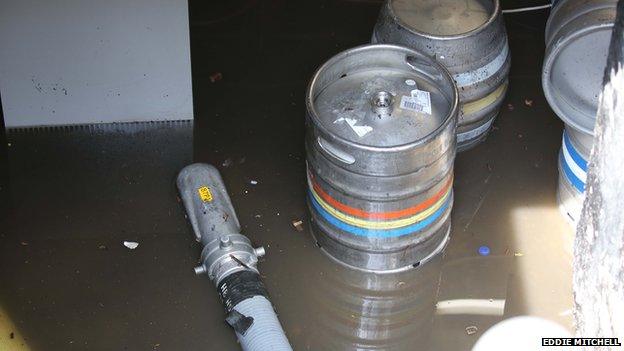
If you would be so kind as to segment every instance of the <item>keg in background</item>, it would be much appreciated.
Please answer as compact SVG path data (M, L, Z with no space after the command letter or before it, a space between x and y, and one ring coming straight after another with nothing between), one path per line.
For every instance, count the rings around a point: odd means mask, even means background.
M443 249L449 238L452 201L453 164L456 152L455 132L458 103L457 90L450 75L445 68L424 54L404 47L389 45L369 45L347 50L330 59L315 74L307 90L306 146L308 170L309 202L314 232L318 245L333 258L349 266L365 270L382 271L400 270L419 265Z
M587 176L588 163L589 157L593 143L593 136L576 130L572 127L566 126L563 135L562 147L560 152L558 165L559 167L559 185L557 195L560 208L574 225L578 222L582 209Z
M559 177L558 200L561 209L574 224L578 221L583 206L585 185L587 174L587 165L593 142L593 133L608 53L612 29L616 13L617 0L558 0L551 11L546 28L546 52L542 77L543 90L548 101L553 110L566 123L559 160Z
M448 68L458 86L460 103L460 110L457 129L458 151L463 151L473 147L485 139L503 102L508 84L508 77L511 61L505 28L498 0L387 0L383 6L373 34L372 42L398 44L419 50L433 57Z
M543 90L548 101L553 110L567 125L587 134L593 134L599 95L601 91L611 34L616 12L617 0L560 0L552 10L546 28L546 51L542 77Z

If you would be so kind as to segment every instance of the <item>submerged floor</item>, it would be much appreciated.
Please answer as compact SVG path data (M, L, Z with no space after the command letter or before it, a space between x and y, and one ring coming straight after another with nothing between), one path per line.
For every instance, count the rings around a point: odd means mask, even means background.
M84 128L14 131L9 134L9 160L0 166L3 182L0 191L0 350L238 350L234 335L224 322L222 307L209 280L195 277L192 269L200 255L177 199L173 177L192 160L212 163L220 167L246 235L268 250L259 267L289 338L295 350L389 349L398 350L468 350L488 327L506 317L526 314L543 316L571 328L571 227L559 213L555 198L557 179L556 161L563 126L548 107L541 91L539 73L543 48L543 29L547 12L507 16L513 60L507 104L486 143L457 157L452 239L444 257L404 274L379 276L349 271L332 262L315 247L307 228L302 233L294 229L292 220L308 221L305 199L303 97L307 82L316 66L336 52L367 41L379 7L377 1L246 1L232 1L232 8L216 11L192 6L194 81L196 89L196 123L166 123ZM492 250L486 258L477 253L483 244ZM134 251L121 244L126 240L140 243ZM211 83L217 72L223 77Z

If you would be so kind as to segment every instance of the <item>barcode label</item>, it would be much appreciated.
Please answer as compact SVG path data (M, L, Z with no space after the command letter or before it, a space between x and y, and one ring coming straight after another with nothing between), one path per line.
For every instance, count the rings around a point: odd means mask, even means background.
M422 112L422 106L419 105L417 101L415 101L412 97L408 97L404 96L402 99L401 104L401 108L415 111L420 112Z
M424 113L431 115L432 114L431 101L430 93L426 91L416 89L411 91L411 96L402 96L401 101L400 107L403 109Z
M431 115L432 113L431 99L430 92L417 89L411 90L412 98L415 98L418 103L422 106L423 112L428 114Z

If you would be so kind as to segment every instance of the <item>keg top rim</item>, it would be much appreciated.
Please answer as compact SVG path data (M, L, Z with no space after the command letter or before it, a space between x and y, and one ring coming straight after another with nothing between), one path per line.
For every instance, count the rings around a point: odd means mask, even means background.
M575 32L549 46L546 53L542 75L542 82L544 94L550 106L557 115L564 123L577 130L593 136L596 117L596 113L583 108L582 103L579 102L580 96L573 99L567 99L563 97L564 93L560 92L560 87L553 78L553 72L557 65L557 59L572 46L576 40L595 33L604 31L611 32L614 23L602 23L602 24L585 28ZM600 87L602 86L603 74L599 76ZM609 42L606 42L605 55L608 48ZM597 111L598 107L598 102L596 101L595 111ZM602 72L606 63L606 55L605 57L605 64L600 71Z
M601 17L597 17L593 26L600 26L606 24L612 26L615 16L616 5L617 1L589 2L580 3L576 2L562 0L555 4L550 10L550 14L547 21L545 29L545 38L546 46L550 46L553 39L559 34L560 30L581 16L587 16L593 13L593 12L611 8L613 11L613 19L609 20ZM573 6L580 6L580 8Z
M420 36L437 40L450 40L461 39L472 36L484 30L494 22L502 14L499 0L492 0L494 6L488 19L478 27L468 31L456 34L444 35L431 33L419 30L408 24L394 11L392 4L395 0L388 0L385 4L389 12L397 23L398 23L409 31Z
M369 44L359 46L340 52L328 60L316 70L308 86L306 94L306 105L308 114L312 120L316 121L315 125L325 133L330 134L337 140L345 144L351 145L361 149L378 152L391 152L409 149L419 145L425 144L439 135L442 130L455 119L459 110L459 93L451 75L447 69L441 64L422 53L413 49L401 46L389 44ZM320 83L319 81L323 74L340 61L351 56L361 54L372 50L396 52L404 53L407 57L412 55L425 60L441 75L447 85L451 87L450 95L448 98L450 106L445 116L441 117L438 125L426 134L421 137L407 142L384 146L367 144L339 135L333 134L323 122L316 106L316 98L315 94ZM420 74L424 77L424 73L420 72Z

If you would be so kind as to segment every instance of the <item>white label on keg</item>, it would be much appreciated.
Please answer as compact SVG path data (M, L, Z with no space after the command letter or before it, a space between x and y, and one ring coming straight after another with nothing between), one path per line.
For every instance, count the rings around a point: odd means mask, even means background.
M411 96L402 96L401 101L400 107L403 109L419 112L425 113L431 115L432 113L431 100L430 93L426 91L416 89L411 91Z
M359 122L355 119L342 117L335 120L334 123L343 122L343 121L347 123L356 134L360 137L362 137L373 131L373 128L367 125L361 126L355 125Z

